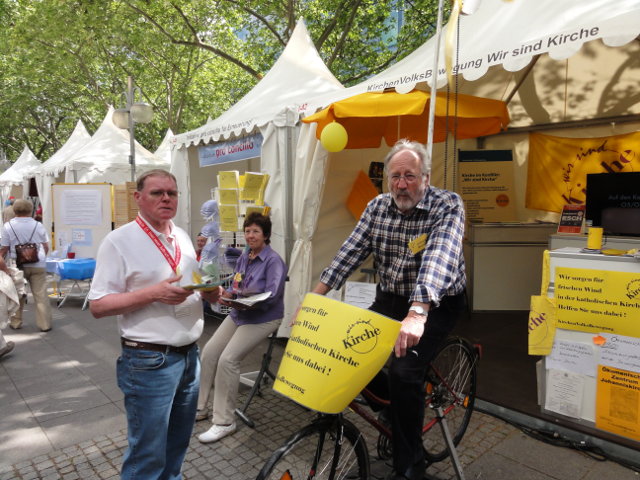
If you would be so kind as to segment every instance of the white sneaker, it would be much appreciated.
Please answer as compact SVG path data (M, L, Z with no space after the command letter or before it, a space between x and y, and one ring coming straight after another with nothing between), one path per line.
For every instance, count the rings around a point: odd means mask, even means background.
M215 442L235 432L236 430L236 422L226 426L218 425L214 425L207 431L198 436L198 440L202 443L208 443Z

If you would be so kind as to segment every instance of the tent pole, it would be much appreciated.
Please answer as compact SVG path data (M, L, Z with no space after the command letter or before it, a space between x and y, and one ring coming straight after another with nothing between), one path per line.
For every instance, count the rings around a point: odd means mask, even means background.
M285 236L284 241L285 245L285 263L289 266L293 245L293 180L293 152L294 148L293 141L293 129L296 127L287 126L285 129L285 163L284 168L285 200L285 209L284 213L285 223Z
M437 95L437 85L440 47L440 43L442 27L443 13L443 0L439 0L438 5L437 26L435 35L436 39L436 44L434 50L434 59L433 74L430 95L428 119L428 127L426 148L427 152L427 159L430 166L432 162L433 140L434 126L435 106Z

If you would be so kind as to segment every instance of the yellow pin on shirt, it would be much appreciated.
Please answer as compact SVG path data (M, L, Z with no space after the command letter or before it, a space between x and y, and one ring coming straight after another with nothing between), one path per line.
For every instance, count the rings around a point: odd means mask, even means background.
M426 232L408 242L408 246L412 253L415 255L424 250L426 246L427 236Z

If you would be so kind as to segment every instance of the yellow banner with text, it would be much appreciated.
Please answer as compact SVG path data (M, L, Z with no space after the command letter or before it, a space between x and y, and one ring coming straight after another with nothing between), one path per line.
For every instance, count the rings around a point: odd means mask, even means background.
M400 329L400 323L377 313L315 294L307 294L299 310L277 373L274 390L311 409L325 413L339 413L350 403L384 365L391 352Z
M599 332L612 333L634 337L640 337L640 324L637 320L640 309L640 273L569 268L558 268L555 272L555 285L554 292L556 305L557 327L565 329L599 333Z

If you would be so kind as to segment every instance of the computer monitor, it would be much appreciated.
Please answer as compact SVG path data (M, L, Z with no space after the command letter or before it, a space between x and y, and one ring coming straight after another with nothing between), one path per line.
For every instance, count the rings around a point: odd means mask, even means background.
M627 172L623 173L604 173L587 175L586 197L586 220L591 221L593 226L603 227L605 234L625 236L640 236L640 172Z

